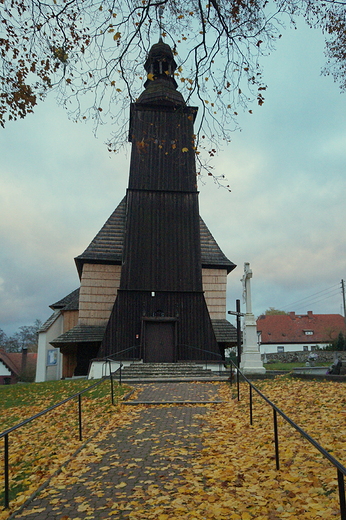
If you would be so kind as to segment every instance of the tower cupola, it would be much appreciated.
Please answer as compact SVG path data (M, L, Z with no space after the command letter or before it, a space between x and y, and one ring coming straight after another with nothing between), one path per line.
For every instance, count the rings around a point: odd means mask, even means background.
M174 77L174 73L177 67L172 51L169 45L163 42L161 38L159 42L153 45L150 50L146 61L144 67L147 73L147 79L144 85L145 90L138 99L138 103L143 103L175 105L186 105L181 93L177 91L177 83Z

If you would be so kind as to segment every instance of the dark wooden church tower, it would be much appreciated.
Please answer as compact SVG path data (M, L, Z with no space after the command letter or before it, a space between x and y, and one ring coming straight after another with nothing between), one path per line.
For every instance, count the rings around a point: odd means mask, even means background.
M126 218L120 286L99 352L99 356L109 356L128 349L126 357L140 357L146 362L174 362L180 360L218 359L219 350L203 293L198 195L196 181L193 123L198 109L187 106L181 94L176 90L177 85L173 75L176 67L171 48L161 41L152 47L145 65L148 76L144 90L137 102L131 105L131 112L129 138L132 143L132 150L128 189L126 196Z

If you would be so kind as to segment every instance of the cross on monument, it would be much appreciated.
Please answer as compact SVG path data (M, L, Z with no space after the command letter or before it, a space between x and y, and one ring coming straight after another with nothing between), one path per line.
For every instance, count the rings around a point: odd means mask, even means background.
M251 297L251 291L250 280L252 277L252 271L250 268L250 263L245 261L244 266L244 274L241 280L243 285L243 302L246 306L246 314L251 314L252 312Z
M244 374L264 374L265 371L259 350L258 345L256 321L252 312L251 291L250 281L253 274L249 262L244 262L244 274L241 280L243 287L243 302L246 306L246 311L244 319L243 336L243 354L242 354L240 367Z

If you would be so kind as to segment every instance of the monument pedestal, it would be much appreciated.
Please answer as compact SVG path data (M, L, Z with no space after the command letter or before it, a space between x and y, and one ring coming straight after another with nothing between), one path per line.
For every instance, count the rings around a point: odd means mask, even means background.
M243 341L243 351L241 357L240 369L245 375L258 374L265 374L266 370L263 365L257 342L257 330L255 318L252 313L247 313L244 318Z

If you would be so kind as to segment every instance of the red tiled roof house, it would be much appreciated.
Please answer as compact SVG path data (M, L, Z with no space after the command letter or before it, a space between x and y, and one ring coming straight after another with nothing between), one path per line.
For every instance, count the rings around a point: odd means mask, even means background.
M337 338L340 332L346 335L346 326L344 317L339 314L314 314L310 310L305 314L297 314L294 312L284 315L261 315L257 320L257 330L259 338L260 350L261 354L268 353L295 351L309 351L314 350L318 347L324 347L331 343L331 341Z
M33 377L35 372L36 367L37 353L29 353L26 351L22 353L10 353L0 348L0 385L5 384L14 384L24 376L28 376Z

